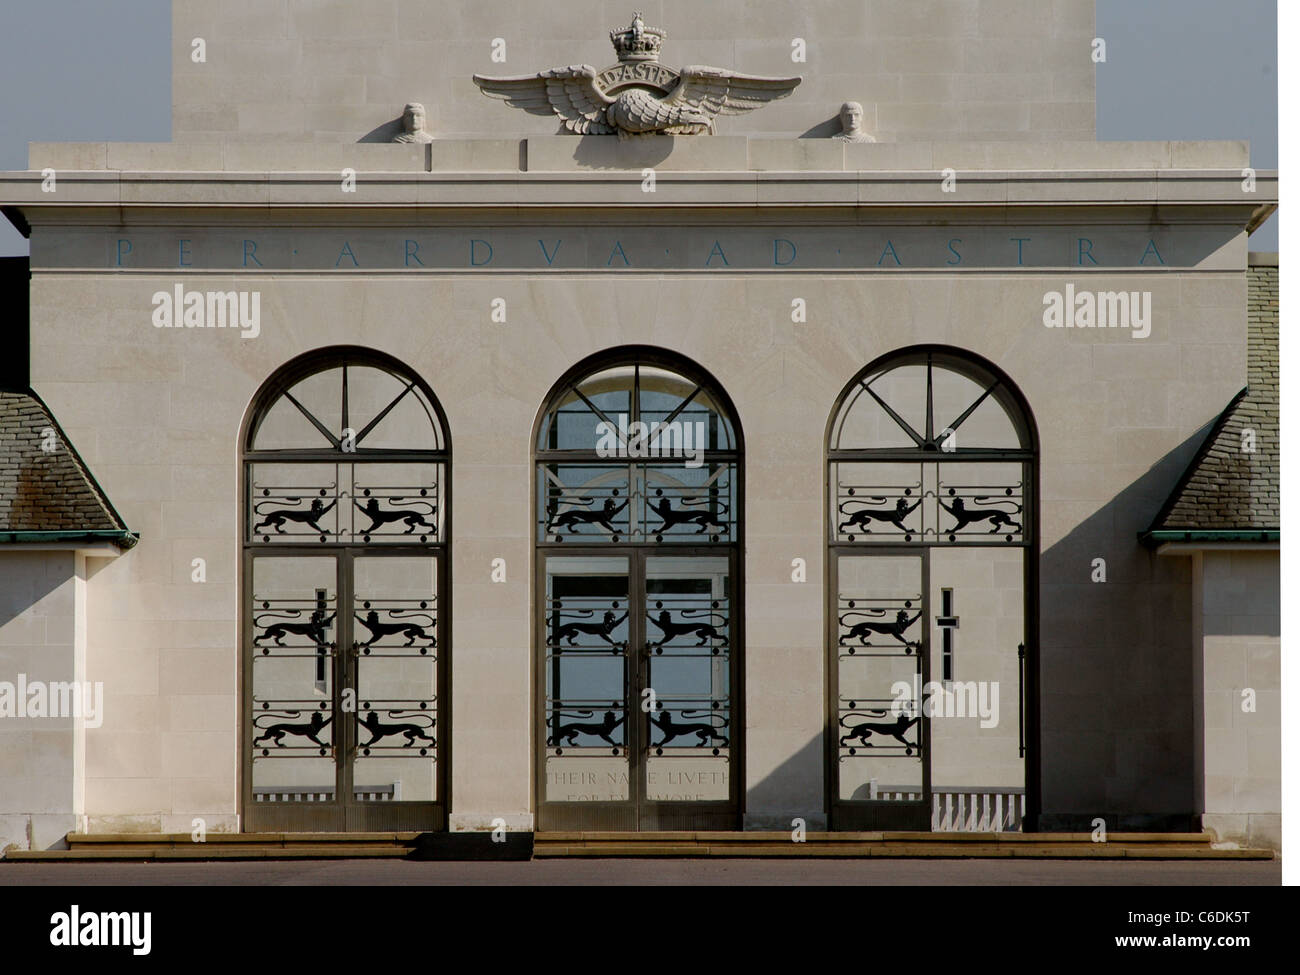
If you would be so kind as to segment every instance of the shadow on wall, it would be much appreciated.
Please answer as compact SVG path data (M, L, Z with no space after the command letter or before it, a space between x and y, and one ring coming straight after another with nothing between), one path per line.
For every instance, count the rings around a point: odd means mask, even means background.
M1138 543L1137 535L1148 527L1211 427L1209 423L1159 460L1145 474L1040 555L1040 616L1042 785L1040 829L1044 831L1092 831L1094 818L1104 818L1107 830L1199 831L1193 733L1192 606L1191 568L1189 559L1159 557ZM795 815L806 819L809 828L825 828L827 802L824 793L824 740L820 735L804 745L746 792L747 828L789 829ZM1105 582L1092 582L1095 558L1105 559Z
M804 818L808 830L825 830L827 822L826 804L824 800L823 738L819 734L800 748L763 779L747 791L745 799L745 828L752 829L793 830L792 819Z
M1190 559L1160 557L1137 542L1137 535L1149 526L1211 427L1212 421L1163 457L1140 478L1040 555L1040 643L1042 802L1041 830L1093 830L1093 819L1103 818L1107 830L1198 830L1193 713L1198 689L1193 687L1192 632L1193 595ZM1104 559L1105 581L1093 581L1095 559Z
M399 114L396 118L388 121L368 132L356 141L360 143L391 143L400 134L404 131L403 116Z
M0 719L0 757L5 769L0 775L0 857L9 849L64 848L63 836L76 827L74 785L74 717L22 717L32 699L29 693L20 704L19 675L25 675L28 688L43 685L49 696L40 698L47 708L57 707L60 699L49 683L77 680L73 639L75 616L71 591L54 595L75 577L75 554L71 551L16 551L0 548L0 681L7 683L8 704Z
M803 139L822 139L829 138L841 134L842 126L838 110L834 115L803 132L798 138Z
M678 138L687 140L699 137L655 135L639 136L624 140L616 135L586 138L574 138L575 145L573 159L581 166L594 169L609 168L626 168L630 166L653 166L662 162L671 155ZM565 131L561 128L560 135Z
M392 143L404 130L404 117L400 113L398 116L374 128L357 139L357 143ZM553 135L571 135L560 123ZM655 162L661 161L669 154L665 151ZM437 132L433 132L434 138L438 139ZM580 140L574 135L575 143Z
M65 559L51 559L59 553L35 551L0 551L0 631L26 612L30 618L34 608L59 587L68 582L74 570L74 560L70 551ZM11 652L26 653L26 645L12 642L0 635L0 662Z

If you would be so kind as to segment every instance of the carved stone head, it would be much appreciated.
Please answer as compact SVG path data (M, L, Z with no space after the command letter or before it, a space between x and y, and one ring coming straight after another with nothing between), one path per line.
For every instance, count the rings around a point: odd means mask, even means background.
M431 142L433 137L425 131L426 113L423 104L412 102L405 106L402 117L403 131L394 138L396 142Z
M864 113L862 105L855 101L848 101L842 104L839 115L842 131L836 137L842 140L852 142L875 142L874 138L862 129L862 122Z
M840 117L843 132L847 135L857 135L861 133L861 126L863 115L863 109L860 103L853 101L847 101L841 106Z
M424 106L420 103L408 103L405 107L403 117L404 132L415 133L424 131L426 114Z

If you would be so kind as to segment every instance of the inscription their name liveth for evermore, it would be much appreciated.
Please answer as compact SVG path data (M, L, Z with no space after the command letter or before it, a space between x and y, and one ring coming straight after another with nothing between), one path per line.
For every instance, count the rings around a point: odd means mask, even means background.
M600 772L588 770L547 772L546 778L549 787L569 787L577 790L563 796L562 801L621 801L627 799L628 772ZM646 771L646 784L652 793L658 788L707 788L720 789L724 795L728 784L728 773L723 770L697 770L661 771ZM705 801L718 796L699 793L674 792L653 796L658 801ZM601 792L602 785L607 792Z

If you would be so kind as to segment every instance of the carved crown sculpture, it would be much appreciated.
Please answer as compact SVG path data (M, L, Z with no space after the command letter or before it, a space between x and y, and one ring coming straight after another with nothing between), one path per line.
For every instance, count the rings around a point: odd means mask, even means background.
M666 32L645 26L638 11L627 29L609 32L620 63L599 71L587 64L548 69L535 74L507 77L473 76L473 80L484 94L535 115L557 116L566 131L577 134L617 134L621 138L656 134L687 135L712 133L715 116L744 114L792 93L802 79L761 77L705 66L687 66L676 72L658 61Z
M610 37L620 62L639 61L657 61L664 41L667 35L663 30L645 27L640 11L635 11L630 27L620 31L610 31Z

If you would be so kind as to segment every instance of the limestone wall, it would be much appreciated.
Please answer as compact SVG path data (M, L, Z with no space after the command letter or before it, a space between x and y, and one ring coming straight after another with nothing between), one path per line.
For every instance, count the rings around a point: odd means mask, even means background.
M179 142L325 142L389 141L398 130L403 106L412 100L425 104L429 131L441 139L555 134L558 120L529 115L483 96L470 80L473 74L511 76L586 62L598 70L617 62L608 31L626 28L637 5L647 25L668 31L660 61L675 68L699 63L754 74L805 78L792 96L744 117L719 119L718 133L796 137L833 135L841 102L854 99L864 105L864 128L883 141L987 139L1021 141L1091 140L1095 134L1095 68L1090 55L1095 29L1094 0L825 0L807 4L744 0L653 0L636 4L595 0L568 0L539 7L519 0L484 0L470 4L431 3L422 0L241 0L175 0L173 7L173 140ZM193 61L195 37L206 42L205 62ZM804 42L806 61L794 62L796 38ZM492 60L496 39L504 43L504 61Z
M1043 294L1079 277L1054 271L783 273L205 273L203 287L262 291L261 335L245 341L237 330L153 328L149 295L174 286L174 272L46 272L37 266L32 281L33 382L142 542L96 575L90 594L90 670L107 681L108 720L89 735L86 802L92 825L189 830L193 815L205 815L210 829L234 828L237 796L238 431L253 392L279 365L308 349L335 344L360 344L394 354L427 378L447 413L453 449L453 825L528 824L532 805L530 434L550 387L574 362L601 349L638 342L674 350L710 369L734 400L746 435L746 579L747 811L753 823L798 814L816 823L823 807L824 637L824 431L837 394L863 365L885 352L924 341L951 344L994 360L1021 386L1037 419L1042 443L1042 626L1044 809L1066 812L1188 813L1192 806L1189 566L1151 556L1135 543L1194 451L1202 430L1245 381L1245 271L1123 271L1124 286L1152 291L1155 312L1151 337L1137 341L1124 330L1044 329ZM808 322L791 323L793 297L808 299ZM1089 580L1096 557L1108 559L1108 584ZM793 558L807 559L808 582L791 583ZM506 299L507 322L491 322L491 301ZM190 581L195 557L206 559L207 583ZM494 558L507 560L507 582L489 579Z
M1216 833L1220 841L1281 849L1281 733L1280 588L1279 557L1276 551L1205 552L1197 557L1196 578L1201 614L1198 619L1198 670L1202 680L1204 717L1197 744L1204 756L1203 825Z
M76 829L84 804L82 776L86 761L86 720L71 714L72 696L58 686L86 680L84 652L84 559L71 551L39 550L6 550L0 557L0 851L13 845L20 849L46 849L59 844L67 832Z

